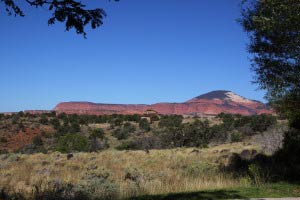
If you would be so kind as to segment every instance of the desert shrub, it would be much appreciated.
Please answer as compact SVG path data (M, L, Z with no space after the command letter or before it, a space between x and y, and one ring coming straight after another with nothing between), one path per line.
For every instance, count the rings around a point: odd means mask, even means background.
M96 128L98 129L93 129L91 132L89 137L92 138L98 138L103 139L105 134L104 130L100 128Z
M143 174L136 168L126 168L124 171L124 180L129 181L134 184L136 188L135 189L136 191L131 191L133 192L137 192L139 190L141 190L141 184L145 181L144 178Z
M116 128L118 129L114 130L112 135L118 139L119 140L127 139L129 137L129 133L126 129L120 128Z
M148 149L162 149L163 147L161 139L157 136L155 135L151 135L153 136L146 136L135 138L134 142L135 144L135 149L143 150Z
M43 145L43 141L41 137L38 135L36 137L35 135L32 139L32 144L35 146L42 146Z
M119 188L117 184L109 179L110 174L104 170L102 168L101 170L97 170L90 173L87 173L82 182L76 186L76 191L83 191L91 200L96 199L117 199L118 195Z
M191 123L181 124L181 126L177 127L166 127L162 128L158 131L155 131L156 135L160 138L161 142L163 148L186 147L206 147L212 139L212 135L210 131L209 123L206 119L206 121L202 121L196 120L195 122Z
M128 122L127 122L123 125L123 129L124 129L130 133L132 133L136 131L136 127L130 123Z
M64 126L59 126L55 135L57 136L55 137L59 137L67 134L68 132L69 134L69 126L65 124L62 125Z
M15 151L15 153L27 154L42 153L47 153L47 149L43 148L45 147L41 145L42 146L37 146L33 144L27 144L29 145L25 145Z
M77 121L73 121L73 123L72 121L69 129L69 133L76 133L80 132L80 126L78 122Z
M264 182L262 175L262 170L260 166L256 164L253 163L248 166L248 170L250 177L255 185L258 186L262 185Z
M112 118L109 123L110 123L111 127L120 126L122 125L123 121L122 116L114 116L116 117L112 117Z
M150 118L151 123L156 122L154 121L159 121L160 119L158 115L152 115Z
M184 145L185 140L184 139L184 133L182 132L182 128L176 127L172 127L174 128L168 128L163 130L161 134L159 136L162 142L163 146L163 148L170 148L183 147Z
M55 130L58 130L60 126L60 123L58 119L56 118L54 118L50 120L50 124L52 125Z
M211 175L217 172L217 167L211 165L211 164L199 162L194 162L183 168L183 173L188 176L196 178L202 176L204 177L207 176Z
M91 152L95 152L99 150L103 150L109 148L109 146L107 138L101 138L103 139L95 138L90 138L90 142L89 140L90 146L90 150Z
M43 114L39 121L41 124L46 125L47 125L49 121L48 118L44 115Z
M223 123L224 129L228 130L228 131L233 129L234 127L234 116L233 114L221 113L216 117L221 118Z
M243 137L243 134L239 132L235 131L231 134L230 138L231 136L231 142L238 142L242 141Z
M75 114L66 115L68 116L69 123L70 121L71 123L74 122L78 123L79 119L79 115Z
M16 114L18 117L24 117L25 115L23 111L21 111Z
M165 128L180 127L182 123L183 117L180 115L168 115L164 116L160 119L159 126L161 128Z
M47 183L45 188L41 185L35 185L35 189L32 200L41 200L39 199L48 200L75 200L90 199L88 195L87 195L85 191L78 190L78 188L74 185L70 183L65 183L63 182L59 179L54 179L56 180L52 180Z
M18 123L20 119L19 115L15 114L14 114L10 116L7 116L11 118L11 121L13 125L18 124Z
M206 120L202 122L203 121L196 120L194 123L190 124L185 124L183 127L183 131L182 131L184 135L183 136L184 141L183 142L183 146L188 147L206 147L209 143L211 139L211 135L209 131L210 127L209 126L209 122Z
M136 143L136 142L132 140L127 140L129 141L123 141L120 145L115 148L118 150L135 150L139 148L139 147Z
M42 200L78 200L89 199L89 198L85 193L85 192L80 191L76 191L76 189L73 184L67 183L63 183L59 180L52 180L54 181L49 181L43 188L43 186L39 184L34 187L35 188L32 192L32 197L31 195L29 199L29 196L25 197L21 192L8 190L7 188L0 188L0 199L15 200L23 200L27 199L38 200L44 199Z
M254 132L261 132L266 131L269 127L277 123L276 117L275 117L271 115L261 114L263 115L252 116L252 117L251 121L250 126Z
M214 125L211 127L210 128L210 133L213 141L220 142L226 142L228 140L228 136L229 134L226 128L223 124L219 124L221 125Z
M4 149L0 149L0 154L8 154L8 151Z
M147 132L150 131L151 127L150 128L150 124L147 119L143 118L145 119L141 119L139 123L139 127L142 131L143 130Z
M0 137L0 143L7 143L8 141L6 137Z
M250 124L251 122L251 118L253 117L249 116L236 115L236 118L234 120L234 127L236 128L245 126L246 124Z
M123 141L120 145L115 148L118 150L139 150L156 149L161 149L166 147L162 144L161 138L157 137L159 136L151 135L153 136L149 136L135 137L129 140Z
M63 120L66 118L67 118L67 114L65 113L61 113L57 115L57 118Z
M90 145L88 140L86 137L79 134L69 134L71 133L67 134L67 135L59 137L56 148L56 150L62 152L62 153L66 153L76 151L80 152L81 151L89 151L90 147Z
M25 132L25 127L23 123L21 122L19 122L18 125L18 129L22 131L23 132Z
M133 114L135 115L125 115L124 117L124 121L140 122L139 121L141 120L141 116L137 114Z
M125 123L122 127L118 128L117 129L113 131L113 136L117 138L119 140L127 139L130 135L132 133L137 129L131 124L127 122L128 123Z
M256 134L261 133L265 131L270 127L276 124L277 120L274 116L265 114L259 115L248 116L236 115L222 113L218 115L218 118L222 119L222 124L212 126L210 130L213 136L215 141L222 142L226 142L230 141L232 142L236 141L240 141L246 136L252 136Z

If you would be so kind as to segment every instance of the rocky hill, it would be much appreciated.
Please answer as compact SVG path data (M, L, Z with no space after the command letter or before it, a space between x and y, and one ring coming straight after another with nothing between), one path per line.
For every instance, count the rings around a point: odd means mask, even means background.
M95 115L114 114L143 114L150 110L159 114L173 114L182 115L186 114L209 115L214 115L218 114L222 112L235 114L250 115L266 113L269 114L273 112L265 105L261 102L245 98L230 91L218 90L219 91L214 91L204 94L182 103L159 103L150 105L142 104L108 104L85 102L67 102L59 103L54 109L57 113L78 114L91 114Z

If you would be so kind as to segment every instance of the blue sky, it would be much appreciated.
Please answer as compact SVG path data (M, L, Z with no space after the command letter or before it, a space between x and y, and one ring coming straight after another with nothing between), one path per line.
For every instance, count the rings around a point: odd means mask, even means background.
M263 100L264 91L256 91L257 86L251 83L254 74L250 70L249 55L246 51L247 36L236 21L239 16L239 0L123 0L116 2L101 0L87 5L91 8L100 7L105 9L108 15L104 21L104 25L96 30L88 30L87 40L71 31L65 32L63 24L48 26L46 21L51 14L45 9L30 9L23 3L21 5L26 15L24 18L7 16L0 4L0 23L1 27L0 48L0 112L9 111L17 111L27 109L52 109L58 102L67 101L86 101L108 103L145 103L168 102L182 102L206 92L219 89L230 90L251 99Z

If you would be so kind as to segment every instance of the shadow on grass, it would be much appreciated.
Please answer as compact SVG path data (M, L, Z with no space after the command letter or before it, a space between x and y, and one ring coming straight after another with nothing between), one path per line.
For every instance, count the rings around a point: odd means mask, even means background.
M206 200L225 199L244 199L246 198L240 195L239 195L237 191L231 190L217 190L213 191L207 191L193 192L181 193L162 195L147 195L126 199L129 200L200 200L204 199Z

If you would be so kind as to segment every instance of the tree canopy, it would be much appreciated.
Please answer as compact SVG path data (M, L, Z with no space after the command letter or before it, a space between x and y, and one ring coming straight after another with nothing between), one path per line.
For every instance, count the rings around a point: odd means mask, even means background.
M103 23L103 19L106 15L105 11L101 8L91 9L86 9L86 5L76 0L22 0L29 5L35 8L42 7L47 8L52 14L48 21L48 25L52 25L56 22L65 22L66 30L75 29L77 34L81 34L86 38L85 26L89 24L93 30L94 29L100 27ZM6 12L10 15L19 16L24 17L25 15L23 11L19 6L15 0L0 0L0 4L4 2ZM117 1L119 0L112 0Z
M249 52L253 54L253 63L252 68L256 74L255 82L259 84L261 89L267 90L267 97L273 105L276 108L289 116L299 115L300 111L300 0L243 0L241 24L250 37L250 43L248 49Z

